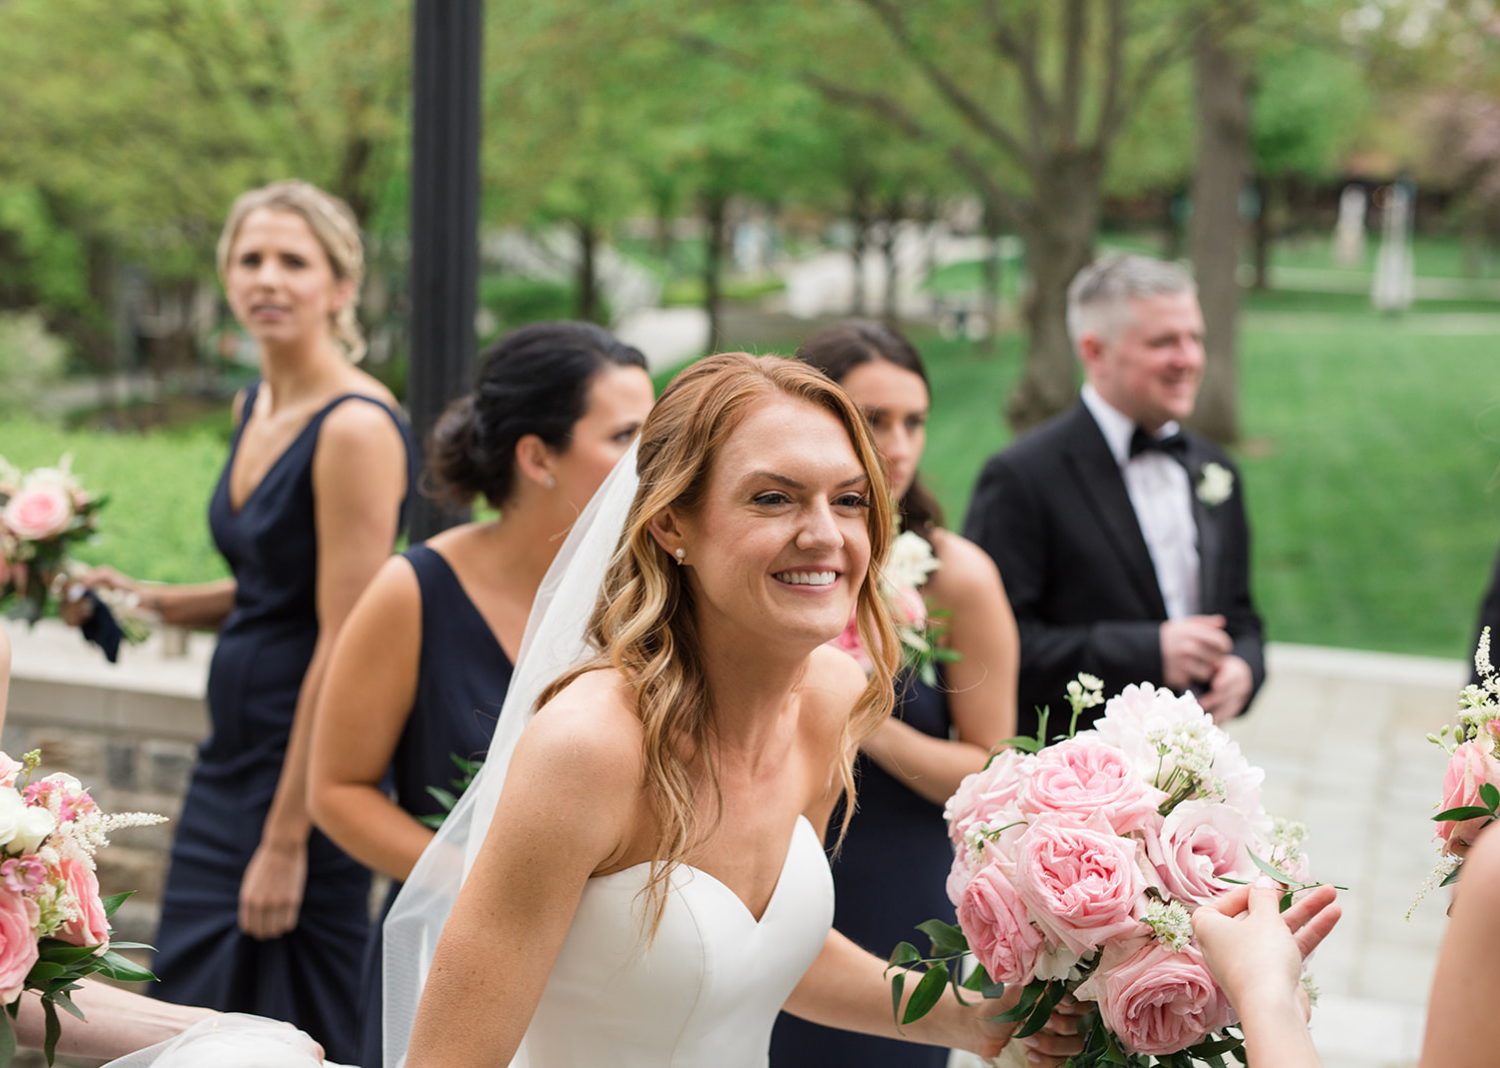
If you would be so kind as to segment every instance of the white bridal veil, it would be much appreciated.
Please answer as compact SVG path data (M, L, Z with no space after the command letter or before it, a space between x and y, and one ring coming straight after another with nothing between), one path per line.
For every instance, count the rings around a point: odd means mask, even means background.
M423 854L392 907L384 926L384 992L383 1037L385 1068L397 1068L404 1060L418 1004L439 936L467 872L487 832L504 782L509 760L544 688L590 655L585 631L637 489L637 446L631 446L575 524L541 584L529 618L517 662L484 766Z

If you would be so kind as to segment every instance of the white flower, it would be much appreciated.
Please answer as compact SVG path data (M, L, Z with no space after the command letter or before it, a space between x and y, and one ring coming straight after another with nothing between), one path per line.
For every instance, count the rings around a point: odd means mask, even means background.
M1215 462L1210 462L1203 465L1200 471L1200 477L1196 492L1198 499L1209 507L1215 507L1225 502L1232 495L1234 487L1234 476L1229 469Z
M19 793L13 789L0 789L0 849L8 849L20 831L21 821L27 807Z
M1063 945L1045 947L1037 960L1033 974L1036 979L1075 980L1081 972L1078 967L1080 958Z
M902 586L916 588L922 586L930 573L941 566L928 542L915 532L907 531L897 536L892 543L884 572L885 580L898 588Z
M13 841L24 853L32 853L38 850L45 839L56 829L57 823L56 818L45 808L28 805L20 816L17 833Z
M1146 905L1144 922L1152 928L1155 939L1167 945L1174 951L1181 951L1192 939L1193 933L1189 911L1179 902L1152 901Z

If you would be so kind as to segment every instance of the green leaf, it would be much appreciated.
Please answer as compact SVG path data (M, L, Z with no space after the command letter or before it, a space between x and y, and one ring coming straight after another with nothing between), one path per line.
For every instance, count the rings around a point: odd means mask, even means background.
M901 1000L907 972L903 970L899 972L893 977L891 985L892 997L893 1018L899 1025Z
M1256 866L1263 872L1278 882L1295 886L1302 885L1300 881L1281 871L1255 855L1253 851L1247 850Z
M9 1014L0 1014L0 1065L10 1065L14 1059L16 1053L17 1043L15 1032Z
M1022 1026L1016 1030L1014 1037L1025 1038L1040 1031L1047 1023L1055 1007L1065 993L1064 985L1060 983L1055 985L1049 982Z
M1432 821L1464 821L1492 815L1490 810L1482 807L1474 806L1461 806L1445 810L1432 817Z
M39 948L39 961L67 965L83 961L93 956L94 947L81 947L44 938Z
M1495 815L1497 808L1500 808L1500 789L1493 784L1487 782L1481 784L1479 788L1479 794L1491 815Z
M434 785L427 785L425 790L447 811L451 811L457 803L457 798L450 792Z
M897 944L890 956L888 962L888 967L902 967L919 962L922 958L919 952L911 943L903 941Z
M978 1003L965 1000L962 994L963 985L959 979L960 970L956 965L950 974L949 986L951 985L955 999L964 1007L971 1007Z
M427 827L435 830L441 828L447 817L447 813L435 813L418 817L418 821Z
M155 947L145 943L117 941L111 940L109 944L110 948L116 950L136 949L143 950L154 951Z
M981 991L982 985L988 982L988 976L982 964L976 964L976 966L971 972L963 984L965 988L971 991Z
M99 958L100 965L97 971L104 976L124 982L135 982L154 981L157 977L147 969L134 963L127 958L111 950Z
M86 1022L86 1017L80 1008L75 1004L66 990L60 990L51 995L53 1001L78 1020Z
M981 972L983 979L979 989L982 996L987 999L996 999L1003 997L1007 985L1003 982L992 980L987 973Z
M995 1022L1018 1022L1027 1018L1035 1004L1046 989L1047 983L1043 980L1034 980L1025 987L1018 1003L1011 1009L992 1018Z
M917 925L917 929L928 935L933 944L933 956L950 956L967 952L969 946L961 928L936 919L930 919Z
M1195 1057L1204 1058L1232 1051L1243 1043L1241 1038L1234 1036L1227 1036L1222 1038L1206 1040L1194 1046L1188 1048L1186 1052Z
M128 891L117 894L102 899L102 902L106 918L112 918L115 913L124 902L134 895L135 891Z
M1448 874L1438 886L1442 887L1448 886L1458 881L1462 869L1461 865Z
M949 971L945 963L938 962L926 972L908 1000L902 1020L903 1025L911 1023L921 1018L937 1004L949 980Z
M1001 743L1002 747L1010 747L1034 754L1038 752L1042 746L1037 739L1030 737L1017 736L1007 739Z
M27 983L31 985L42 986L56 979L64 974L65 966L59 963L38 961L31 969L27 976Z
M45 998L42 1002L45 1020L45 1027L43 1051L47 1063L50 1067L54 1061L56 1044L61 1034L61 1025L52 1000Z

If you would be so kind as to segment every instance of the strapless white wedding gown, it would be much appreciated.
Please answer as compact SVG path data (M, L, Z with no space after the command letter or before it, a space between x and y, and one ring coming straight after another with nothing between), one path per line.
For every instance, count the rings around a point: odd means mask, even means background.
M759 922L729 888L710 875L685 865L675 869L662 923L653 942L646 944L641 924L649 866L644 864L590 879L512 1068L765 1068L772 1026L783 1003L822 948L833 922L834 889L824 850L811 824L799 815L775 890Z

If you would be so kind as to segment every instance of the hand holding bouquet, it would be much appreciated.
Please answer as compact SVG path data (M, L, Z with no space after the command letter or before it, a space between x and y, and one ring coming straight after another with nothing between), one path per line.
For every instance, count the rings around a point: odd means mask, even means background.
M1018 739L962 784L944 811L956 852L947 888L957 910L957 927L933 920L919 926L934 942L927 957L905 942L892 954L893 992L898 1007L910 969L926 967L901 1020L908 1023L927 1012L950 986L997 998L1008 983L1026 984L1019 1004L999 1019L1017 1023L1020 1038L1038 1031L1066 994L1099 1005L1081 1030L1087 1043L1073 1065L1161 1063L1183 1068L1197 1058L1211 1065L1240 1044L1233 1012L1193 940L1192 910L1265 874L1284 887L1284 904L1307 885L1301 825L1271 819L1260 802L1263 775L1191 697L1145 685L1131 686L1110 701L1094 728L1045 745L1046 717L1038 739ZM1102 702L1102 682L1083 675L1068 687L1074 726L1082 709ZM961 984L956 966L970 952L980 966Z
M24 990L39 992L47 1020L45 1050L49 1065L60 1030L56 1007L83 1018L68 996L79 980L96 972L124 982L155 978L116 951L126 948L150 948L131 943L111 943L109 920L129 893L102 898L96 877L94 855L114 829L164 822L164 817L146 813L104 814L76 778L59 772L32 782L40 754L32 751L20 763L0 752L0 1000L9 1016L0 1013L0 1068L9 1064L17 1047L12 1021Z

